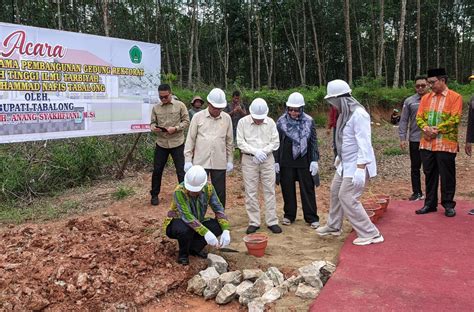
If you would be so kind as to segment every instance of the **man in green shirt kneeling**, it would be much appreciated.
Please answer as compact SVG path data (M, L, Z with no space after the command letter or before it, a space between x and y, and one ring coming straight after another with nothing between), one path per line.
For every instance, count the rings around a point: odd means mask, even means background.
M171 208L164 222L164 227L166 231L166 235L170 238L178 240L179 248L178 263L184 265L189 265L189 255L207 258L207 254L203 249L207 244L218 248L227 246L230 242L229 224L222 205L211 183L207 183L207 175L203 167L196 165L188 170L184 178L184 182L180 183L176 188L174 192ZM206 216L206 212L209 205L215 214L214 220ZM216 239L220 235L220 240Z

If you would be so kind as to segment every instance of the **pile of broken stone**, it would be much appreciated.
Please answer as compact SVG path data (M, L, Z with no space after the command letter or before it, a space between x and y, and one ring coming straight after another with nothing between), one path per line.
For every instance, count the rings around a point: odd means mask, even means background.
M265 272L259 269L247 269L228 272L228 263L221 256L209 253L207 258L208 262L208 268L200 272L188 281L187 291L203 297L207 300L214 299L219 304L226 304L238 298L240 304L248 306L249 311L263 311L266 304L271 303L281 298L289 292L295 292L295 295L307 299L315 299L323 286L335 270L335 265L327 261L315 261L298 269L298 275L294 275L285 280L284 275L275 267L269 267Z

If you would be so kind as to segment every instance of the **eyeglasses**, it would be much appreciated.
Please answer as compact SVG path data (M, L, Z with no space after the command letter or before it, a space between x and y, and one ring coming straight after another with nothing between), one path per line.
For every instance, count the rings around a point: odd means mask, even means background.
M432 85L438 81L438 79L434 80L427 80L428 84Z
M418 88L416 89L420 88L424 88L428 85L424 84L418 84L414 86L416 87L414 88Z
M170 94L163 96L159 96L160 100L162 100L167 98L171 95Z
M299 108L287 108L287 111L290 112L299 112L300 111Z

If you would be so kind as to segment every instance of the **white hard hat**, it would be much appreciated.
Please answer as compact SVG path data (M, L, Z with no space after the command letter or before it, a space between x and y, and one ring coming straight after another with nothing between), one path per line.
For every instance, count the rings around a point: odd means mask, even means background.
M225 108L227 105L226 99L224 91L218 88L213 88L210 92L207 97L207 101L213 106L217 108Z
M267 117L269 109L267 104L265 100L261 98L257 98L252 101L252 102L249 108L250 113L253 118L259 120L265 119Z
M206 185L207 181L207 174L205 170L202 166L198 165L193 165L186 173L184 179L184 185L187 190L193 192L197 192L201 191L204 186Z
M288 101L286 102L286 106L291 107L301 107L305 105L304 98L302 94L298 92L293 92L295 93L290 94L289 98L288 96Z
M345 81L338 79L329 82L327 86L327 94L324 99L335 97L352 92L349 85Z

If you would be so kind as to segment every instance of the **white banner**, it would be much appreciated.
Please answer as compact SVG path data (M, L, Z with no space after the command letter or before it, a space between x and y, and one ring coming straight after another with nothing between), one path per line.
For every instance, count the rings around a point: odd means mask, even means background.
M155 44L54 30L10 24L0 23L0 143L5 143L74 137L105 135L141 132L149 132L150 114L153 106L158 100L157 88L160 82L160 46Z

